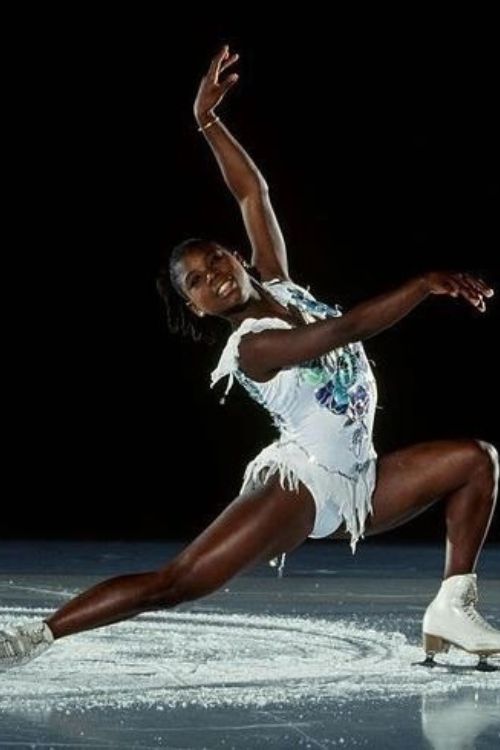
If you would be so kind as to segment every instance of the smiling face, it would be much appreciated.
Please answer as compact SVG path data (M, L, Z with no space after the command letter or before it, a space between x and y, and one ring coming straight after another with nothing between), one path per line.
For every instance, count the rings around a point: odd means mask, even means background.
M187 249L175 265L175 274L178 286L187 300L187 304L194 313L200 315L214 315L225 317L234 307L239 305L247 299L252 287L250 277L237 257L231 252L216 243L212 242L205 245L197 246Z

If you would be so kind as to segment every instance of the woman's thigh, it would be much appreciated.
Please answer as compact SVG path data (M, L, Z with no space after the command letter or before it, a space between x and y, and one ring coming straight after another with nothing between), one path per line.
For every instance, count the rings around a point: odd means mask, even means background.
M472 439L450 439L429 441L409 446L391 453L380 459L376 486L373 498L373 515L367 519L366 536L380 533L394 528L409 521L424 511L436 502L467 483L479 465L488 457L480 441Z
M289 552L303 542L310 534L315 522L315 503L309 491L300 483L298 492L285 489L280 485L277 472L260 489L244 493L235 498L204 531L195 538L175 559L176 566L190 570L192 574L209 569L214 579L214 585L221 584L237 573L260 562L268 560L284 552Z
M437 501L465 484L479 464L484 460L485 453L480 440L465 439L435 440L416 444L397 450L379 458L377 465L377 480L372 500L373 514L367 517L365 525L365 537L388 531L409 521L423 512ZM349 538L344 524L332 536L337 539Z

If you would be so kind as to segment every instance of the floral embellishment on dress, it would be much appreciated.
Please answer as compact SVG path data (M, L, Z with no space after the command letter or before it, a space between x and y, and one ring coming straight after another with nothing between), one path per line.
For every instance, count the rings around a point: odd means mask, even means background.
M355 430L353 434L351 444L351 448L353 452L358 459L361 454L364 443L369 436L369 432L367 427L364 421L360 421L359 425Z
M369 393L363 385L359 384L350 394L350 400L347 414L348 416L348 424L351 424L358 420L363 418L367 414L369 406Z
M326 367L321 358L317 358L299 366L300 375L301 381L314 385L318 385L329 382L332 377L332 370Z
M336 361L337 367L336 375L337 379L343 388L347 389L351 387L357 378L359 373L359 362L354 353L349 347L345 347L338 356Z
M347 390L333 380L331 380L320 388L316 390L315 395L318 402L336 414L346 414L349 404L349 395Z
M302 381L318 387L315 391L315 397L320 404L328 408L336 414L346 414L350 408L352 397L350 390L355 383L361 368L356 352L349 347L342 348L334 359L327 355L308 362L300 368L300 376ZM359 403L361 394L357 391L350 410L352 414L360 412Z
M340 306L336 304L334 308L305 295L304 292L296 288L293 288L290 293L290 302L300 309L308 312L312 314L327 317L336 317L342 314Z

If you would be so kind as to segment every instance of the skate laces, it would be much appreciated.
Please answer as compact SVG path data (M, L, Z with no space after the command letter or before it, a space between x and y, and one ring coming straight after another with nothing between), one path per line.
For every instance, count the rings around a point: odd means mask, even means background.
M27 625L23 623L17 626L12 626L5 628L0 631L0 651L9 656L23 656L30 650L34 649L43 643L47 643L53 639L50 639L51 631L42 624L31 625L31 623Z
M477 589L474 587L470 588L464 592L462 599L463 605L463 610L469 619L473 622L490 631L498 633L498 631L476 611L475 606L478 601Z
M12 633L5 630L0 633L0 654L8 657L12 657L17 656L23 653L22 649L19 648L19 641L13 633Z
M17 653L12 642L10 640L2 639L0 642L0 656L12 657L17 655Z

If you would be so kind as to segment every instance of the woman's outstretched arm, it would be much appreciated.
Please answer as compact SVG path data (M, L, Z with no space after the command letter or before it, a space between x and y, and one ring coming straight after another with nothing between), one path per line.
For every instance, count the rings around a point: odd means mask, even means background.
M238 74L233 73L223 80L219 79L220 74L236 61L240 57L237 53L230 55L226 44L213 59L207 72L200 83L193 109L197 123L215 156L226 184L239 204L244 224L252 249L252 265L258 269L263 280L278 277L288 279L288 262L285 242L270 200L267 182L249 155L216 115L215 110L227 92L238 81Z
M239 359L241 367L248 376L257 380L267 380L281 368L306 362L349 343L365 340L394 325L431 294L461 296L484 313L485 308L484 297L493 296L493 290L480 279L464 273L451 273L436 271L409 280L395 289L358 304L342 316L327 319L289 330L270 329L257 333L248 333L242 336L239 348Z

